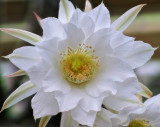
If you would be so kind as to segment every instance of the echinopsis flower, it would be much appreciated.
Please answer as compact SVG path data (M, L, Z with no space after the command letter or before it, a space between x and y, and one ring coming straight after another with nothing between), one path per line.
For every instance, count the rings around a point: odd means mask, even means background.
M145 101L143 106L138 105L136 106L130 106L123 108L125 109L120 110L118 114L114 113L111 112L105 109L102 109L99 113L98 111L96 119L94 125L94 126L99 127L159 127L160 125L160 105L159 101L160 97L160 94L159 94Z
M121 113L124 117L125 116L124 113L125 115L127 110L128 111L127 115L128 117L126 123L122 126L126 126L127 125L129 127L136 126L138 125L144 127L159 127L160 125L160 105L159 101L160 97L160 93L159 95L157 95L149 99L144 102L145 107L145 111L143 108L143 112L135 111L133 111L138 109L134 109L130 107L129 107L124 110L123 109L120 113L121 116Z
M32 106L35 119L43 117L47 120L49 120L50 116L55 115L60 112L63 112L62 119L63 120L69 116L74 120L78 122L75 126L79 123L83 125L93 126L97 112L101 110L102 104L113 110L118 111L127 106L141 104L141 103L135 95L142 91L133 69L134 69L146 63L150 59L153 54L155 49L141 41L135 41L134 38L125 36L122 32L125 30L134 19L143 6L141 5L134 7L123 15L112 24L111 24L109 12L103 3L96 8L87 13L85 13L78 9L75 9L71 2L64 0L60 1L59 19L54 18L52 17L40 20L40 24L43 30L43 34L42 38L37 35L22 30L12 29L0 29L3 31L28 42L35 46L27 46L17 49L11 54L5 57L10 59L11 62L22 70L12 75L24 74L25 71L31 80L18 88L5 102L2 109L3 110L9 107L23 99L31 95L36 93L32 100ZM61 126L67 126L62 122Z

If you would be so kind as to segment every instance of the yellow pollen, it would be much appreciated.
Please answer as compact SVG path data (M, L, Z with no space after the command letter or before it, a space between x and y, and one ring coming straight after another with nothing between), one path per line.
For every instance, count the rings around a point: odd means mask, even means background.
M62 68L63 73L67 80L75 84L81 84L90 80L94 75L97 69L99 64L98 57L95 57L93 53L93 50L91 46L90 47L85 45L86 44L80 44L78 49L76 50L74 50L68 47L67 51L60 54L62 57L61 61L60 61ZM95 50L94 51L95 53Z
M151 127L151 124L150 126L149 121L143 120L132 120L128 126L126 127Z

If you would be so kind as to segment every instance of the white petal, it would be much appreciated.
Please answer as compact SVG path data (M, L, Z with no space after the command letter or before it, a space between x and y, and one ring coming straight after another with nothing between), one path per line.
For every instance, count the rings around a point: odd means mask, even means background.
M117 48L122 45L126 44L130 41L134 41L135 39L132 37L126 36L121 32L113 30L115 29L111 29L109 30L113 32L112 33L109 39L111 40L109 41L111 46L113 49Z
M142 90L139 84L138 83L136 78L131 78L129 79L128 79L123 82L117 82L117 91L116 95L111 95L105 98L103 103L105 106L117 111L121 110L126 107L128 106L137 105L142 105L141 103L136 96L136 94Z
M78 105L80 100L83 98L83 94L82 93L79 89L75 88L72 88L70 92L66 94L61 93L59 92L60 93L55 93L55 98L57 99L61 113L62 112L68 111L74 108Z
M146 109L146 107L142 106L144 107L137 105L133 105L126 107L122 110L120 110L118 115L116 116L119 117L121 120L121 124L122 122L124 126L127 126L130 122L132 120L136 117L134 116L138 117L135 115L142 114Z
M56 63L60 62L59 61L58 59L60 56L60 52L58 48L58 45L63 45L63 43L61 43L61 39L56 37L54 38L50 38L52 39L46 40L41 42L36 45L37 47L38 52L43 59L44 59L51 64Z
M77 122L73 120L71 115L70 112L63 112L62 115L60 127L79 127L79 126L78 122Z
M101 109L102 104L104 97L97 97L99 98L92 97L86 94L83 98L80 103L80 107L85 111L87 112L94 111L100 111Z
M125 61L130 65L131 65L133 69L134 69L143 65L149 60L150 60L150 59L153 54L155 50L153 47L148 44L141 41L131 41L127 43L118 47L115 50L114 48L115 52L115 56L116 56Z
M84 12L88 13L88 12L92 10L92 6L89 0L86 0Z
M107 55L112 54L112 50L110 44L110 42L111 38L115 31L114 31L111 29L106 28L104 29L99 30L94 33L86 40L86 44L89 46L93 46L91 47L95 50L95 54L99 57L104 56L107 54Z
M36 50L36 48L31 46L27 46L19 48L15 50L14 50L12 54L8 55L7 58L9 58L11 62L19 68L26 71L32 66L37 63L40 59L40 57Z
M129 10L125 13L119 18L115 21L112 23L111 27L115 29L115 30L124 31L134 20L144 5L144 4L140 5L139 5Z
M155 124L155 122L151 125L154 127L159 127L160 126L160 122L156 122Z
M112 124L111 120L110 119L113 114L107 110L106 109L102 109L101 111L97 113L96 122L95 120L95 125L99 127L113 127Z
M45 60L41 59L43 60L40 61L35 65L31 67L28 71L28 75L30 79L34 84L38 86L42 86L42 82L44 78L44 77L49 70L51 65Z
M121 82L127 79L127 78L136 77L136 76L134 72L130 66L126 63L119 59L115 57L109 56L105 56L107 57L103 57L98 61L100 61L100 65L98 66L100 66L99 70L101 73L105 73L106 74L106 78L108 78L114 81L119 81Z
M40 21L43 31L43 38L41 39L46 40L48 40L54 37L58 37L63 39L64 37L65 39L65 34L64 29L62 24L58 19L51 17L47 18L46 18Z
M29 81L23 84L19 87L8 97L4 103L2 108L1 111L3 111L3 110L8 108L19 102L24 99L36 93L39 89L39 88Z
M66 43L71 47L69 48L77 49L79 45L79 44L83 42L85 38L85 36L82 30L83 29L78 28L78 27L71 23L68 23L64 25L65 33L66 31L67 36L66 41L65 39Z
M86 90L87 94L88 94L93 97L99 97L103 95L108 96L108 94L115 94L117 92L116 85L113 81L107 78L106 79L106 74L104 73L102 74L97 74L96 77L89 82L88 83L86 87Z
M95 25L91 17L90 17L79 9L76 9L76 10L71 18L70 22L82 29L85 34L85 36L86 38L94 32Z
M65 93L71 92L70 91L71 89L69 83L67 81L59 71L61 71L57 68L56 70L56 68L52 69L54 68L50 69L46 75L45 76L43 80L43 88L45 92L49 92L58 91Z
M159 123L160 117L160 105L158 105L154 103L153 103L148 106L147 107L146 111L144 113L137 116L139 118L143 118L150 121L152 123L156 122L157 120Z
M60 0L59 13L59 17L58 15L59 20L63 23L67 23L69 21L75 10L75 9L72 3L68 0Z
M79 107L76 108L72 110L71 111L72 118L77 121L81 124L84 125L93 126L96 116L96 112L92 111L88 112L86 112Z
M157 95L152 97L153 98L148 99L143 103L147 106L148 106L152 104L160 105L160 101L159 103L160 98L160 94Z
M8 28L0 28L0 30L15 37L25 41L31 44L36 45L37 42L41 41L42 38L39 36L33 33L26 31L18 29Z
M42 90L38 92L37 93L33 98L32 101L33 114L35 119L43 117L48 116L56 115L59 111L58 104L55 98L54 97L54 93L49 93L43 92Z
M96 27L95 29L98 30L104 28L109 28L111 23L110 19L110 15L108 10L103 3L101 4L97 7L89 12L88 15L91 16L91 17L95 23Z

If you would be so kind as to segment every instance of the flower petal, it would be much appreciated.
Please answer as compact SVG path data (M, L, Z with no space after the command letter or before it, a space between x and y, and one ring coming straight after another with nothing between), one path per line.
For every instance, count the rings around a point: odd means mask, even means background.
M58 91L65 93L67 93L71 90L70 86L66 80L65 77L64 79L62 74L60 74L59 69L55 69L57 68L53 69L52 67L52 69L48 71L48 72L45 76L43 80L43 88L45 92L49 92Z
M48 116L56 115L59 111L58 104L55 98L54 97L54 93L48 93L42 91L42 90L38 92L37 93L34 97L33 96L32 102L33 114L35 119L43 117Z
M115 56L116 56L125 61L130 65L131 65L133 69L134 69L143 65L149 60L150 60L150 59L153 54L155 50L155 48L154 48L150 45L141 41L131 41L118 47L114 49L115 53L114 51Z
M67 37L65 41L68 45L70 48L77 49L79 45L79 44L83 42L85 38L85 35L83 31L81 31L83 30L79 28L75 25L71 23L68 23L64 25L64 28L67 35ZM77 34L74 34L75 33Z
M79 107L74 108L76 109L71 110L71 114L73 119L77 121L81 124L84 125L93 126L96 116L96 112L92 111L88 112L86 112L82 109Z
M97 113L97 116L95 122L95 126L102 127L113 127L110 119L113 114L109 111L103 108L102 109L101 111Z
M102 96L100 97L104 96L105 93L105 96L108 96L108 94L115 94L117 91L116 85L115 82L114 82L111 80L106 78L106 74L104 73L102 74L97 74L96 78L93 79L89 82L88 83L85 89L88 95L92 96L93 97L98 97Z
M17 49L13 51L13 53L5 57L5 58L9 58L10 61L19 68L25 71L26 71L32 66L37 63L40 59L40 57L36 50L36 48L31 46L24 46L26 47L22 47Z
M71 115L70 112L63 112L62 115L60 127L79 127L79 126L78 122L77 122L73 120Z
M41 41L41 37L40 36L30 32L18 29L8 28L0 28L0 30L8 34L20 39L25 41L33 45L36 45L37 42Z
M64 39L65 38L65 34L63 26L61 22L57 19L53 17L50 17L46 18L40 21L41 26L43 30L43 39L42 37L43 41L45 40L48 40L52 38L57 37Z
M58 46L60 45L63 46L62 40L60 38L54 37L56 38L52 38L48 40L46 40L44 41L39 43L36 45L37 47L38 52L42 58L48 62L48 64L51 64L51 67L53 63L59 63L60 53L61 53Z
M95 50L95 54L99 57L105 56L107 53L107 55L112 54L112 49L110 45L110 42L111 38L115 31L111 29L105 28L100 30L99 30L95 32L91 35L89 37L86 41L86 44L89 46L93 46L91 47Z
M88 13L88 12L92 10L92 6L89 0L86 0L84 12Z
M83 98L80 103L80 107L85 111L87 112L94 111L100 111L101 109L102 104L104 97L97 97L99 98L92 97L86 94Z
M40 89L34 85L34 84L29 81L23 84L14 91L6 100L3 105L3 108L2 106L1 112L6 109L10 107L24 99L32 95L38 91Z
M72 3L68 0L60 0L59 13L59 17L58 15L59 20L63 23L67 23L69 21L75 10L75 9Z
M51 116L48 116L41 118L39 125L39 127L46 127L46 126L51 118Z
M115 29L116 30L120 31L124 31L134 20L142 8L145 4L140 4L142 5L139 5L135 7L133 7L133 8L129 10L120 17L115 21L112 23L111 27Z
M146 87L148 86L146 86L141 83L139 83L141 87L143 90L142 92L141 92L137 94L147 98L151 98L153 95L154 94L150 91L152 90L148 90L150 89Z
M95 23L96 27L95 30L98 30L104 28L109 28L111 23L109 11L108 10L102 2L99 6L89 12L88 15L92 18Z
M107 57L103 57L99 60L100 62L100 66L99 70L100 72L98 73L105 73L105 75L107 79L111 79L113 81L119 81L121 82L127 79L132 77L136 77L135 73L134 72L130 66L128 64L117 58L112 56L105 56Z
M142 105L142 104L138 99L136 96L136 94L140 92L141 90L142 92L142 90L136 78L130 78L128 79L123 82L117 82L117 91L116 95L111 95L105 98L103 103L106 107L110 107L109 108L114 110L119 111L128 106L138 105Z
M9 75L4 76L6 77L15 77L19 76L26 75L26 72L22 70L19 70Z
M154 104L159 105L160 105L159 98L160 100L160 94L153 96L152 98L148 99L143 103L147 106Z
M81 9L76 9L76 10L70 20L70 22L82 29L85 34L85 36L86 38L94 32L95 26L94 22L93 22L92 18L85 13L80 10Z
M59 106L60 109L58 109L62 112L68 111L74 108L78 105L80 101L83 97L83 96L82 92L78 89L76 88L72 88L70 92L66 94L64 94L59 92L55 93L55 98L57 99Z
M39 61L36 65L35 65L28 69L28 72L27 72L30 79L34 84L38 86L42 86L42 82L44 77L50 68L50 64L46 61L44 60Z

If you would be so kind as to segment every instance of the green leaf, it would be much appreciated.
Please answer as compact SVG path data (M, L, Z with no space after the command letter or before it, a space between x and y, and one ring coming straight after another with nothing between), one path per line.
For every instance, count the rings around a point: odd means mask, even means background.
M35 45L37 42L41 41L41 37L40 36L30 32L18 29L8 28L0 28L0 30L10 35L25 41L31 44Z
M139 5L135 7L132 8L125 13L115 21L112 23L111 27L115 29L115 30L122 31L124 31L127 27L128 29L128 27L134 20L142 8L145 4L140 4L142 5Z
M23 84L19 87L7 98L2 107L1 112L6 109L10 107L24 99L36 93L39 89L40 88L34 85L34 84L29 81Z
M41 118L39 125L39 127L46 127L46 126L51 118L51 116L48 116Z

